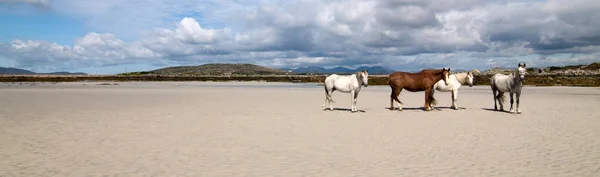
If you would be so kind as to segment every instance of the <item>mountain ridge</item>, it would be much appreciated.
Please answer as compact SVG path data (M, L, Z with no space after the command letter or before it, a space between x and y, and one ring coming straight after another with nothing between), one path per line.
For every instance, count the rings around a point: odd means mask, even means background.
M236 64L214 63L206 64L194 66L176 66L163 68L150 71L148 72L155 74L180 74L187 75L229 75L233 74L242 75L260 75L279 74L283 74L286 72L281 70L252 64Z
M295 69L287 68L280 68L281 70L288 71L299 74L307 74L311 73L318 74L349 74L357 72L363 70L368 70L370 75L371 74L376 75L386 74L390 74L394 72L394 70L392 70L379 66L361 66L355 69L352 69L340 66L328 69L323 67L317 66L307 66L303 67L299 67Z
M0 74L14 74L33 75L37 74L44 75L87 75L87 73L79 72L75 72L73 73L64 71L45 73L39 73L23 69L18 68L6 67L0 67Z

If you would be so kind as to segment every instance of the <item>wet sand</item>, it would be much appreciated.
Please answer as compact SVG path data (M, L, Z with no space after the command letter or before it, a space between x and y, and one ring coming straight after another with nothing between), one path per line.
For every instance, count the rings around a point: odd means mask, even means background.
M368 86L360 92L357 107L362 112L350 113L350 94L335 92L333 96L335 111L321 111L324 100L324 89L316 84L294 84L246 82L219 83L187 82L110 82L106 86L98 82L78 83L0 83L0 176L254 176L578 176L600 176L600 88L550 87L524 87L520 109L524 112L518 115L494 111L490 86L463 87L459 93L458 105L466 109L450 110L450 93L436 92L438 110L427 112L423 111L424 92L402 92L400 98L404 103L404 111L389 111L389 86Z

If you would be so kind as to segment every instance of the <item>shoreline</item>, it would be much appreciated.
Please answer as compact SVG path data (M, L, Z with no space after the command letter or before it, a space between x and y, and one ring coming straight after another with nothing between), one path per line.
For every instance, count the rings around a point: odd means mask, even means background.
M267 75L245 76L162 76L158 75L154 76L131 76L109 75L0 75L0 83L34 82L38 83L51 82L49 83L70 82L214 82L218 83L223 82L246 82L269 83L313 83L318 84L323 82L326 76L324 75ZM525 78L525 85L530 86L558 86L581 87L600 87L600 75L574 76L550 75L532 75ZM388 85L387 75L372 75L369 79L369 85ZM489 85L489 78L492 75L481 75L475 75L474 81L474 85Z

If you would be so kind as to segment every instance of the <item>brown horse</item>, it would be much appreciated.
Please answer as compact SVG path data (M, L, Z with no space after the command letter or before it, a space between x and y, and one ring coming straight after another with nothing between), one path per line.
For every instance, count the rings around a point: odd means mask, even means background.
M448 84L447 80L450 70L444 68L440 70L425 69L417 73L401 72L395 72L389 75L389 84L392 90L391 97L391 105L390 110L394 110L394 100L399 103L399 110L402 110L402 102L397 99L402 89L405 89L412 92L425 91L425 101L424 110L429 111L432 109L431 104L435 105L437 103L433 96L432 91L433 87L439 80L443 80L447 86Z

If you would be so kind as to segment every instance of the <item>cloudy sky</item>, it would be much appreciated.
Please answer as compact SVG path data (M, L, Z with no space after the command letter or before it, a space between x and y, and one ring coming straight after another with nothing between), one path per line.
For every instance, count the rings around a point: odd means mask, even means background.
M271 67L296 67L313 65L327 67L344 66L352 68L360 65L381 66L396 70L416 71L424 68L485 69L492 67L514 67L519 62L526 62L528 66L542 67L552 65L586 64L600 60L600 4L595 0L539 0L523 1L501 0L322 0L214 0L0 0L0 66L29 69L38 72L61 71L80 71L90 73L119 73L127 71L149 70L168 66L187 65L198 65L206 63L251 63Z

